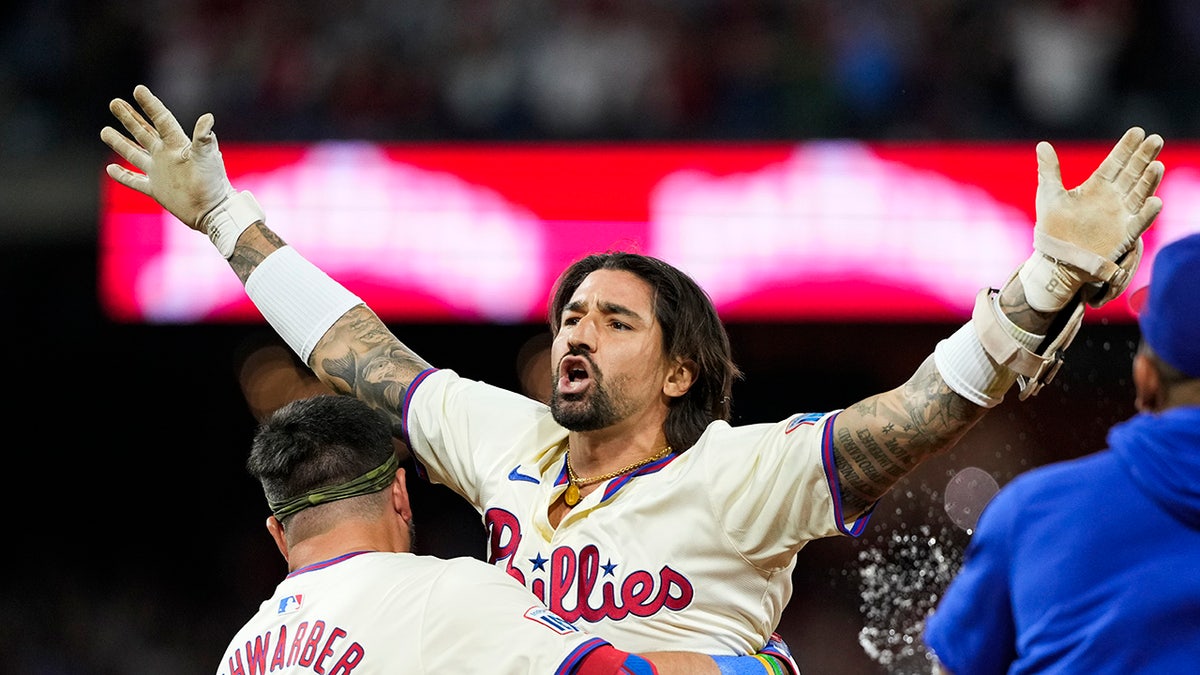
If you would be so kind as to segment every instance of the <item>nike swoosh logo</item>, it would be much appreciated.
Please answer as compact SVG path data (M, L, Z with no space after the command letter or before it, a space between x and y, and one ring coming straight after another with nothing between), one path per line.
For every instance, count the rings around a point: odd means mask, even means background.
M520 465L518 465L512 469L508 475L508 479L511 481L525 481L537 484L540 482L538 478L519 472Z

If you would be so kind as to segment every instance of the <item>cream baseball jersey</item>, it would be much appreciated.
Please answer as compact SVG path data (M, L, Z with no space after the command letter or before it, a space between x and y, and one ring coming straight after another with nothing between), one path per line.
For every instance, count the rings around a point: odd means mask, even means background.
M247 675L265 673L348 675L475 673L568 673L586 654L608 642L579 630L553 614L499 570L470 557L447 560L407 553L362 552L348 554L289 573L230 643L217 671L218 675Z
M777 626L791 593L796 554L808 541L841 533L857 536L865 526L869 514L847 524L841 516L829 436L834 413L797 415L780 422L737 426L715 421L694 446L606 482L579 502L555 529L549 523L548 508L567 486L565 463L567 432L554 421L547 406L522 395L458 376L454 371L429 369L409 389L404 411L406 439L425 478L448 486L476 507L488 532L487 559L526 586L556 614L632 652L671 649L730 655L753 654L763 647Z

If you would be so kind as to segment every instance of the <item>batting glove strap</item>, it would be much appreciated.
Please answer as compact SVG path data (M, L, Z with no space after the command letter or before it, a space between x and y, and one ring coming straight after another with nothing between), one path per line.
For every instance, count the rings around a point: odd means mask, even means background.
M222 255L227 259L232 257L238 240L243 232L253 224L265 222L265 213L251 192L247 191L232 191L215 207L198 220L198 229L206 234Z
M1090 305L1098 307L1120 294L1129 284L1140 260L1143 247L1141 238L1136 239L1130 248L1113 261L1067 241L1056 238L1040 231L1034 231L1034 252L1018 271L1030 307L1045 312L1054 312L1065 308L1085 285L1090 287L1086 293Z
M1119 283L1127 272L1114 262L1070 242L1055 238L1043 232L1034 230L1034 248L1050 259L1059 263L1069 265L1081 271L1087 276L1089 281L1098 281L1108 283Z
M1056 376L1063 363L1065 350L1073 340L1080 328L1084 311L1084 303L1077 302L1057 335L1047 342L1046 337L1024 331L1010 321L1000 310L997 301L999 290L984 288L977 297L972 317L972 323L977 333L979 342L991 360L1015 372L1020 391L1019 398L1024 400L1036 394Z
M1100 307L1123 293L1131 282L1138 268L1144 252L1143 240L1139 237L1132 248L1116 261L1120 271L1112 276L1111 280L1089 284L1085 287L1084 292L1088 305L1092 307Z

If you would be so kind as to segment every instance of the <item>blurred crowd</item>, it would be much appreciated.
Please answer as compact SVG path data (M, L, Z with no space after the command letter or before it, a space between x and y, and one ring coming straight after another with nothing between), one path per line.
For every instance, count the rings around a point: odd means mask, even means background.
M107 100L145 81L185 120L212 110L222 137L244 140L309 140L313 139L422 140L789 139L847 137L878 139L1050 137L1114 137L1133 121L1173 138L1199 133L1200 4L1186 0L912 0L403 0L131 0L121 3L48 0L10 3L0 13L0 144L8 153L94 139Z

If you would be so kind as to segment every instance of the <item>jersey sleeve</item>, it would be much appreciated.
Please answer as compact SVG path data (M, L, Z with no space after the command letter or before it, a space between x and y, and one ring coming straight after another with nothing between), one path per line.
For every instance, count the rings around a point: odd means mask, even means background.
M983 510L975 531L964 553L963 565L951 582L933 613L927 620L924 636L925 645L952 672L958 674L1003 675L1015 658L1015 626L1012 618L1010 577L1012 528L1015 515L1005 492L1001 491Z
M419 475L433 482L445 485L473 504L479 505L483 482L498 471L507 471L508 467L502 467L514 445L524 432L549 416L545 405L521 394L458 376L453 370L431 370L418 377L410 388L404 404L404 424L405 440L416 460Z
M780 568L791 563L797 551L810 541L840 534L857 535L864 527L869 514L847 523L842 514L832 457L831 420L837 415L833 412L796 415L780 422L732 427L724 423L713 423L703 448L704 479L714 515L723 526L734 547L757 566L767 569Z

